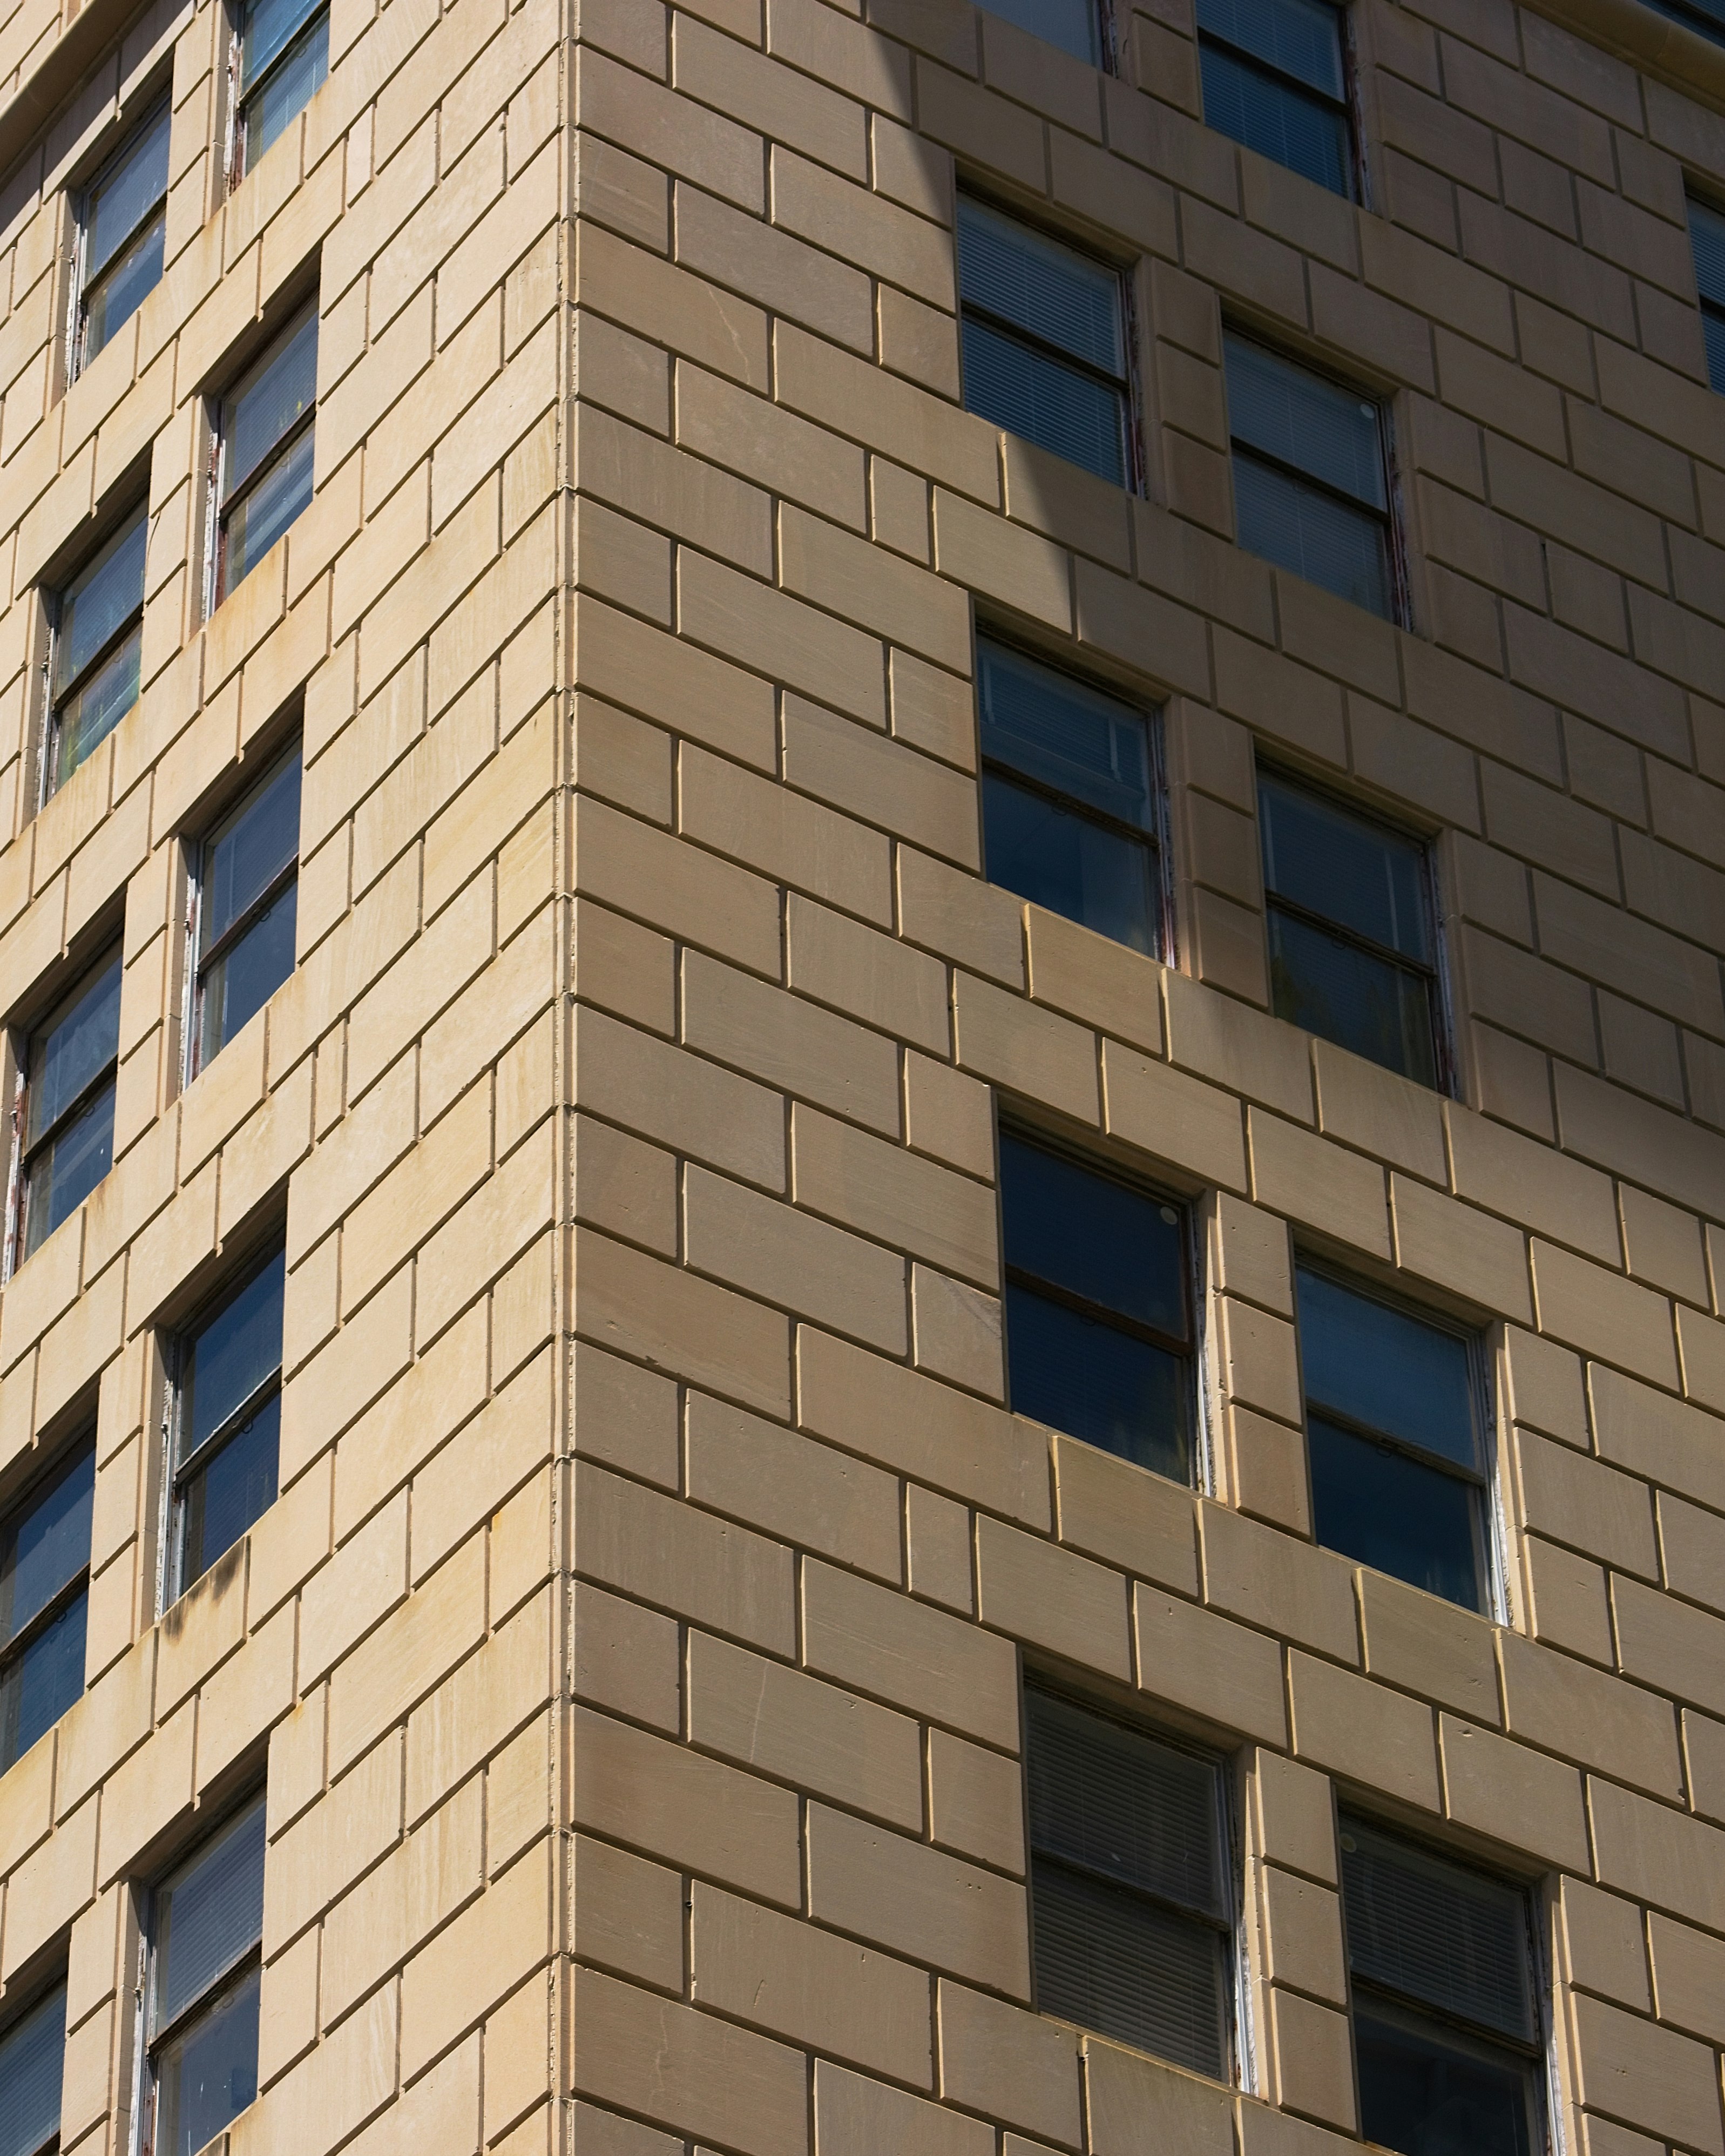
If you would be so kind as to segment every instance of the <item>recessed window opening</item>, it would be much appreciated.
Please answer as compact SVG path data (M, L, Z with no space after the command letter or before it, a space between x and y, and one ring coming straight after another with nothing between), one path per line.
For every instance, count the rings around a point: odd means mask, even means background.
M1384 413L1378 402L1230 331L1224 339L1239 545L1343 598L1390 619L1398 611L1396 567Z
M87 1197L111 1168L122 963L118 946L97 963L30 1036L24 1060L24 1080L17 1125L21 1139L14 1207L13 1246L18 1262L29 1255Z
M1430 868L1427 849L1415 839L1278 775L1260 772L1258 793L1273 1009L1277 1016L1426 1086L1446 1083L1446 1056Z
M212 480L216 524L212 605L218 605L245 577L310 503L312 490L317 337L317 305L313 300L221 401L213 444Z
M181 1336L176 1361L167 1603L183 1593L260 1517L276 1496L279 1455L285 1255L278 1246Z
M94 1440L85 1436L30 1490L0 1524L0 1774L11 1767L76 1702L85 1690L86 1625L94 1486Z
M150 2102L145 2140L147 2156L195 2156L257 2097L259 1996L265 1828L264 1799L261 1793L157 1888L151 1897L147 2023Z
M170 108L166 99L132 131L85 191L79 222L75 305L69 372L74 377L116 334L162 278L165 259L166 203L169 172Z
M1031 1686L1024 1692L1035 1997L1039 2009L1218 2080L1230 2076L1234 1923L1222 1763Z
M1656 13L1682 24L1713 42L1725 44L1725 0L1643 0Z
M1688 207L1691 234L1710 382L1713 390L1725 395L1725 214L1691 198Z
M311 100L328 74L329 0L247 0L240 9L230 65L234 89L234 117L232 172L234 184L255 165Z
M50 710L43 762L42 798L49 798L83 763L136 702L140 689L148 506L141 502L93 559L65 584L55 607L49 663Z
M1104 65L1108 46L1102 0L980 0L985 9L1091 64Z
M986 639L978 644L978 696L983 768L982 794L986 874L997 885L1146 954L1161 954L1163 884L1159 831L1159 787L1153 721L1147 713Z
M1115 484L1128 485L1132 475L1128 352L1124 287L1120 272L970 197L960 197L957 213L963 393L965 408Z
M1471 1609L1486 1611L1490 1603L1488 1483L1482 1362L1478 1336L1443 1327L1349 1286L1307 1265L1296 1270L1299 1329L1311 1465L1313 1532L1320 1544Z
M1355 193L1343 14L1329 0L1198 0L1198 20L1204 116L1208 126L1343 197Z
M0 2156L46 2156L59 2147L65 2037L66 1985L63 1979L0 2030Z
M187 1075L193 1078L294 971L301 771L300 752L297 742L219 824L198 850L191 929L195 952Z
M1540 2098L1543 2045L1536 1997L1532 1909L1526 1890L1445 1858L1344 1815L1341 1823L1342 1877L1363 2139L1408 2156L1454 2151L1470 2156L1529 2156L1544 2147Z
M1006 1274L1005 1308L1010 1400L1013 1409L1177 1481L1190 1484L1194 1469L1194 1342L1189 1234L1183 1209L1130 1183L1082 1165L1065 1153L1004 1129L1000 1137L1000 1192Z

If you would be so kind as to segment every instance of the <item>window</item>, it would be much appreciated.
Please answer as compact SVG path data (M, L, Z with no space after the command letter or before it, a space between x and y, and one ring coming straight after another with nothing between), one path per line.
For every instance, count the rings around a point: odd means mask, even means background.
M1535 2005L1532 1912L1525 1891L1344 1817L1341 1823L1343 1897L1351 1976L1362 2138L1408 2156L1466 2152L1466 2156L1529 2156L1544 2147L1538 2090L1542 2046Z
M1347 1286L1322 1272L1297 1268L1298 1314L1316 1539L1326 1547L1475 1611L1486 1608L1488 1578L1482 1373L1476 1340Z
M179 1344L175 1401L170 1585L167 1601L183 1593L244 1534L275 1499L278 1473L285 1257L279 1248L188 1330Z
M193 909L196 952L188 1076L194 1076L249 1020L294 970L301 758L296 745L203 843Z
M1395 576L1383 411L1377 403L1231 332L1224 340L1239 545L1386 619L1395 614Z
M1232 1930L1223 1782L1219 1763L1035 1688L1025 1692L1033 1944L1038 2008L1218 2080L1229 2075Z
M69 371L74 377L110 341L162 278L164 263L167 196L169 174L170 110L166 100L137 127L89 186L83 200L77 248L76 305Z
M1428 856L1420 842L1280 778L1260 772L1258 788L1273 1010L1278 1016L1427 1086L1444 1082L1443 1032Z
M115 1088L118 1053L122 954L117 947L101 960L29 1039L19 1127L22 1139L14 1232L16 1252L26 1258L72 1213L108 1172L112 1163Z
M64 1981L0 2031L0 2156L44 2156L59 2147L65 2027L66 1989Z
M1204 116L1207 124L1248 147L1344 197L1354 192L1342 14L1328 0L1197 0Z
M963 394L965 408L1115 484L1127 484L1131 470L1124 294L1119 273L969 198L959 198L957 223Z
M51 710L44 759L42 797L46 799L72 775L137 701L140 683L147 521L146 506L141 503L100 551L64 588L55 609L50 666Z
M231 65L235 95L232 171L234 183L254 166L323 83L328 72L329 0L246 0L239 13Z
M978 646L978 690L983 767L982 793L986 872L992 882L1142 952L1160 954L1163 886L1158 828L1158 791L1152 723L1144 713L997 644L983 641Z
M264 1886L265 1803L261 1794L157 1887L152 1897L148 2008L149 2060L151 2105L145 2133L148 2156L193 2156L255 2100L257 2089L259 1961Z
M1105 49L1100 0L981 0L987 11L1002 18L1091 64L1103 64Z
M85 1440L40 1483L0 1527L0 1774L8 1768L80 1698L85 1688L86 1615L94 1485L94 1445Z
M1005 1302L1011 1404L1015 1410L1173 1479L1190 1483L1193 1468L1192 1337L1187 1235L1183 1212L1174 1205L1011 1132L1000 1139L1000 1181L1007 1284Z
M1725 215L1692 199L1688 205L1691 232L1710 382L1713 390L1725 395Z
M1725 0L1644 0L1655 12L1681 24L1716 43L1725 44Z
M317 319L315 302L300 315L222 401L214 445L213 476L217 513L213 604L219 604L310 503L312 489Z

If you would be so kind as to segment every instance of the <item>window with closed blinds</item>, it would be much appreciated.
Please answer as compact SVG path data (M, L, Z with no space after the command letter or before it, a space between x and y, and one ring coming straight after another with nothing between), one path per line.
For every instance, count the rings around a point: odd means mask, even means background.
M1102 64L1106 53L1101 10L1103 0L980 0L986 12L998 16L1091 64Z
M963 382L965 408L1118 485L1130 477L1128 372L1123 289L1120 272L971 198L960 197L957 215Z
M65 2028L66 1988L63 1981L0 2029L0 2156L44 2156L59 2147Z
M1230 2072L1231 1905L1220 1764L1035 1687L1025 1692L1034 1952L1038 2008L1216 2079Z
M1342 13L1329 0L1198 0L1197 13L1204 117L1208 126L1340 195L1355 192Z
M1527 1890L1389 1835L1358 1820L1343 1818L1341 1836L1343 1896L1351 1978L1363 2138L1409 2156L1529 2156L1542 2145L1539 2102L1542 2036L1534 1984L1532 1914Z
M1692 199L1689 202L1689 219L1710 382L1714 391L1725 395L1725 214Z

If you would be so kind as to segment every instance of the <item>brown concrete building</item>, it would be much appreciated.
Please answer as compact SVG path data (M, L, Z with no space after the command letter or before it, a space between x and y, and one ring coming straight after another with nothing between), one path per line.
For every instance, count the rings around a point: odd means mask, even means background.
M0 1306L0 2156L1725 2156L1725 13L1712 0L0 0L0 1014L13 1129Z

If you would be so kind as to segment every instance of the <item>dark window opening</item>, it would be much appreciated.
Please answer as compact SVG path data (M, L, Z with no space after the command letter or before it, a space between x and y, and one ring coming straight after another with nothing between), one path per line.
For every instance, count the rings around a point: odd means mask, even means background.
M166 205L169 173L170 110L165 100L135 130L85 191L80 222L76 312L70 371L74 377L116 334L162 278L165 262Z
M0 2030L0 2156L46 2156L59 2148L66 2021L66 1985L63 1979Z
M188 1077L194 1077L292 973L295 962L301 764L297 744L228 815L201 847L194 902L194 938L196 947Z
M182 1337L177 1352L172 1461L172 1555L167 1600L183 1593L259 1519L277 1496L285 1255L278 1248Z
M71 1215L111 1168L122 969L121 954L117 947L94 968L29 1039L18 1122L21 1142L13 1247L19 1261L33 1253L51 1232Z
M1105 65L1108 44L1102 13L1102 0L980 0L986 10L1092 65Z
M1204 116L1208 126L1345 198L1356 193L1342 12L1327 0L1198 0L1198 20Z
M75 1703L85 1691L86 1624L95 1467L93 1440L85 1437L28 1492L0 1527L0 1774L8 1768Z
M255 164L310 101L327 75L330 20L328 0L246 0L241 10L232 64L235 97L232 176L234 185Z
M1714 391L1725 395L1725 214L1692 199L1689 202L1689 218L1710 383ZM1725 25L1716 33L1725 42Z
M141 686L141 639L148 523L146 506L141 503L95 557L65 585L55 606L49 668L50 711L43 764L42 798L49 798L84 762L137 701Z
M213 447L217 526L213 604L217 605L236 587L309 505L312 492L318 319L315 301L296 319L221 403Z

